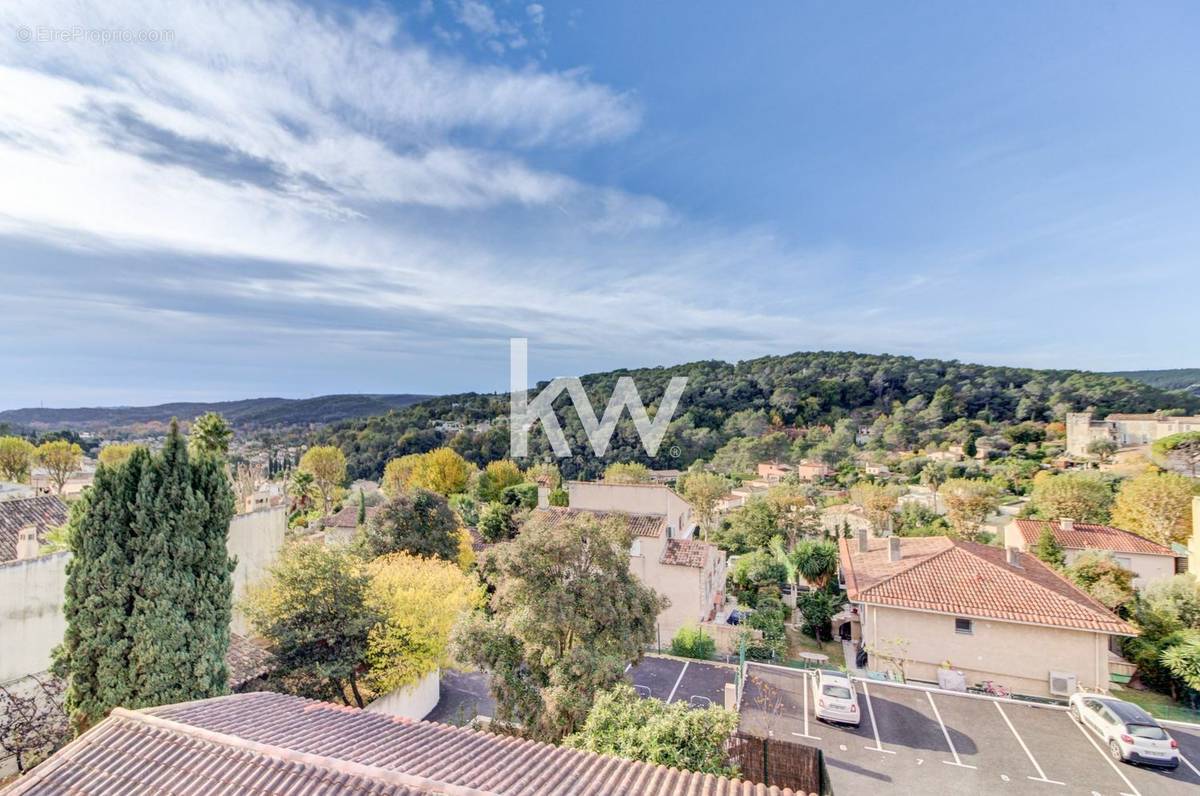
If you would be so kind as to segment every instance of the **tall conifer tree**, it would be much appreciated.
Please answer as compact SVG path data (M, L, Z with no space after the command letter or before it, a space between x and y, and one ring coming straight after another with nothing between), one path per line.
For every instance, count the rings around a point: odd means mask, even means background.
M153 456L141 449L120 466L99 468L86 508L69 537L73 558L68 567L65 611L68 627L56 657L56 670L68 679L67 705L74 727L80 732L104 717L114 706L143 707L219 695L227 690L225 655L228 647L234 561L228 557L226 542L235 504L222 461L209 455L190 460L185 443L174 423L163 451Z

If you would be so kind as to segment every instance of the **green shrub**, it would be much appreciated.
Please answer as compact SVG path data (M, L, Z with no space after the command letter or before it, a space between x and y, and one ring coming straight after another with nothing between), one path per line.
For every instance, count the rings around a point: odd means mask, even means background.
M670 650L673 655L705 660L713 657L716 648L715 639L696 626L685 626L679 630L672 640Z

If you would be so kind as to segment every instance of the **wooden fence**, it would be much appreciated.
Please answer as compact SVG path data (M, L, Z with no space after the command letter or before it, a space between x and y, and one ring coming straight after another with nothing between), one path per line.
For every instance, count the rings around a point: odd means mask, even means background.
M738 767L744 779L793 790L797 794L819 794L823 796L832 796L821 750L814 747L775 738L765 738L737 732L727 740L726 749L729 762Z

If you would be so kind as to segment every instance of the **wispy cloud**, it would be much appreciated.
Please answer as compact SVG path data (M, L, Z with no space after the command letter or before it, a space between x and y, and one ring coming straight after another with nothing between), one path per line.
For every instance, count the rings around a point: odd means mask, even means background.
M846 251L797 251L765 229L730 229L691 220L657 197L587 181L570 171L573 156L636 135L643 115L637 97L592 80L586 72L481 64L433 50L414 39L399 16L382 11L322 11L285 1L176 3L16 1L0 12L0 238L8 239L28 303L5 319L4 337L26 328L37 314L62 309L91 333L59 348L81 354L98 341L122 340L139 358L155 362L166 348L185 353L200 371L220 361L239 374L262 361L312 365L314 335L329 341L317 377L362 374L367 353L400 365L421 351L423 367L488 350L508 335L530 336L580 360L626 364L714 356L737 357L804 347L917 348L950 332L945 319L866 316L889 291L864 278L856 295L837 294L830 285L862 268ZM475 34L510 49L522 31L544 38L545 9L538 3L520 7L526 28L501 19L479 0L454 0L459 21ZM74 28L171 30L171 40L154 43L21 42L7 31ZM442 374L393 388L438 389L451 379ZM36 379L35 365L22 358L25 378Z

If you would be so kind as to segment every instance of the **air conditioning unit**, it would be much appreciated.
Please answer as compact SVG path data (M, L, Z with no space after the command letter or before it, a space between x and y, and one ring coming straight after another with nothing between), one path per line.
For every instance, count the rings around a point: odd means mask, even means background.
M1049 678L1049 690L1052 695L1061 696L1069 696L1076 692L1077 688L1077 679L1076 675L1070 673L1056 672L1051 672Z

